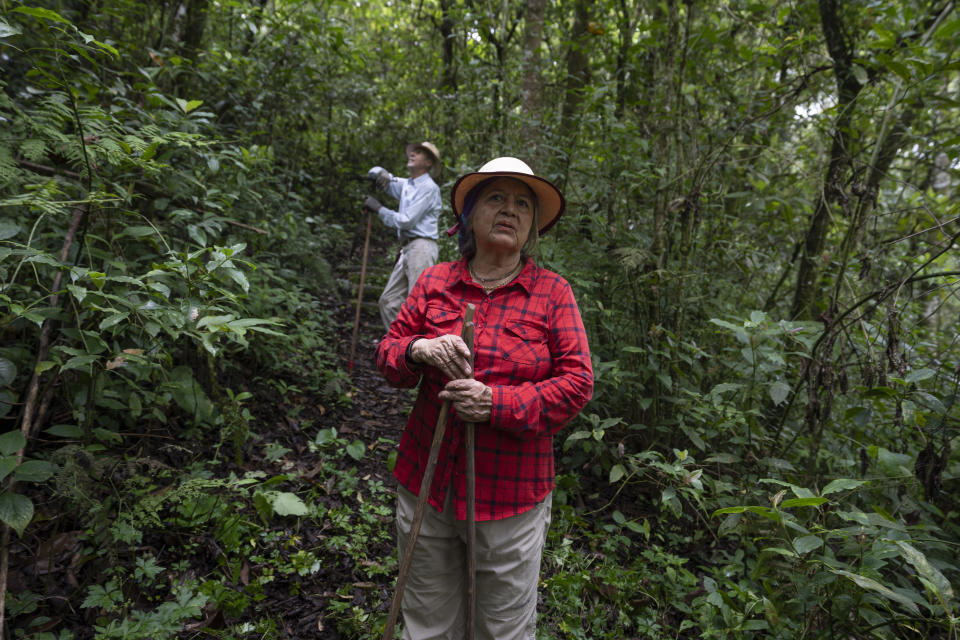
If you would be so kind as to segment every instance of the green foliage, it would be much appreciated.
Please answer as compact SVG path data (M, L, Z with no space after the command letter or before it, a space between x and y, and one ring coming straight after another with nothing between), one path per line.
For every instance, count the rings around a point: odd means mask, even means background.
M383 624L381 591L369 586L393 572L397 560L368 557L366 541L388 542L389 498L382 481L359 472L387 442L367 443L325 423L296 442L271 442L277 424L312 408L355 404L351 381L338 365L344 337L341 269L361 189L347 181L376 163L402 174L401 143L426 137L441 147L445 172L442 187L495 155L519 154L563 187L569 207L537 259L573 285L594 354L594 402L562 435L540 637L955 637L959 571L951 551L957 536L956 36L960 21L951 3L547 3L541 46L525 32L532 3L507 3L478 12L472 3L144 2L0 2L0 519L20 536L47 534L52 522L76 521L85 546L80 588L68 602L75 612L86 602L97 637L171 637L215 608L231 618L215 637L282 637L278 615L259 606L281 582L293 592L335 558L353 565L355 584L335 585L326 614L344 635L362 637ZM51 610L46 600L30 592L8 594L15 635L65 640L71 630L39 631ZM204 557L199 538L212 535L220 574L191 578L190 560ZM319 459L305 482L289 464L305 452ZM197 460L195 443L211 442L214 460ZM143 554L152 543L178 559ZM322 540L303 535L306 522L323 531ZM442 255L453 256L451 241L442 239Z

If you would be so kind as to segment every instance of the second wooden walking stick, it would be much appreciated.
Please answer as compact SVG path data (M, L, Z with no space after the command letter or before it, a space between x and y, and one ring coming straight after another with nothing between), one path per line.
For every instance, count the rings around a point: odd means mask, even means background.
M349 356L349 368L348 372L352 374L358 337L361 310L363 291L365 280L370 238L372 219L372 213L369 208L364 207L364 213L366 217L366 230L358 289L354 324Z
M418 537L427 505L431 486L436 467L450 409L451 401L443 401L435 428L427 463L421 483L417 502L404 554L400 564L395 592L382 638L386 640L392 640L402 601L403 594L411 566ZM467 303L461 335L472 353L475 305Z

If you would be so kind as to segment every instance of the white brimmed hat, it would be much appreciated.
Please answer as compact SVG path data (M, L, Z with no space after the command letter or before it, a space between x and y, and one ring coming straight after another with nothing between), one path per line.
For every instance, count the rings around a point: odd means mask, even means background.
M432 165L430 171L431 176L434 180L438 180L441 174L442 165L441 164L439 151L435 145L428 141L426 141L419 143L411 143L406 145L405 153L409 153L413 149L421 149L427 152L432 158Z
M539 207L539 233L543 234L556 222L565 210L565 200L559 189L546 179L536 176L533 171L525 162L513 157L500 157L487 162L476 172L467 174L459 178L453 187L451 194L451 200L454 214L459 222L464 202L471 189L484 180L500 176L514 178L523 182L532 190L537 199Z

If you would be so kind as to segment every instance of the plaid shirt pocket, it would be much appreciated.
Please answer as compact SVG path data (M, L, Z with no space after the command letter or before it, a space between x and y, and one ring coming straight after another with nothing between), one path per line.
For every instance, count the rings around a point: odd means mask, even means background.
M546 341L546 332L544 328L524 322L515 321L504 325L504 332L501 338L502 355L505 359L515 362L534 365L550 360L550 356Z
M462 312L458 309L453 309L431 305L426 308L426 330L428 337L435 337L443 335L451 334L460 335L461 318Z

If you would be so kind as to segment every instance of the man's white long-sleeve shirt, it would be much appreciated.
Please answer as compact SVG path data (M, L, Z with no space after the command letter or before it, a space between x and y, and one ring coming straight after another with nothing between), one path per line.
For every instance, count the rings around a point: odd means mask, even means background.
M397 212L382 205L377 213L380 219L386 226L396 229L398 237L403 242L416 237L438 239L438 221L442 208L440 189L427 172L426 173L414 179L403 179L392 175L385 191L400 201Z

